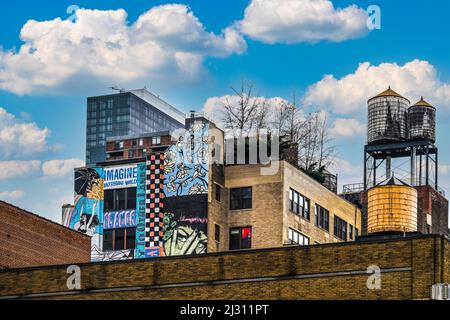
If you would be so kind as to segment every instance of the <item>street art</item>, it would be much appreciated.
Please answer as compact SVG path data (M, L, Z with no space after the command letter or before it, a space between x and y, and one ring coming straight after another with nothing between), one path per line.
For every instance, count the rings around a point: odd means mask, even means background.
M136 210L123 210L125 211L107 212L104 213L103 224L103 228L104 230L124 228L131 228L136 226Z
M207 252L208 197L208 151L208 122L196 122L185 134L178 137L177 143L172 146L163 154L152 154L148 156L147 166L146 225L145 258L151 258L165 256L174 256L203 254Z
M164 235L163 232L163 224L164 214L163 210L164 188L164 154L152 154L148 156L147 167L147 174L146 185L147 189L146 200L146 232L145 236L146 240L145 249L145 257L149 258L163 256L163 244L162 239Z
M136 187L137 183L138 168L135 164L131 166L111 167L105 169L105 177L104 188L105 190L127 188Z
M91 243L91 260L97 261L98 253L102 251L102 247L103 223L102 219L104 195L104 191L103 168L82 168L75 170L75 202L72 214L68 219L69 223L69 228L88 235L92 237Z
M138 164L137 171L137 175L136 210L136 246L134 255L135 259L140 259L145 258L145 246L146 238L145 234L146 230L146 186L147 168L146 163Z
M166 197L177 196L182 196L208 193L208 124L200 122L193 125L190 131L179 137L177 143L166 151L164 164L165 184L164 192Z
M95 248L95 253L91 255L95 256L95 261L98 262L116 261L125 260L130 260L134 259L134 250L127 250L117 251L103 252L98 250L98 248Z
M208 220L207 216L208 212L207 202L208 198L207 194L203 195L195 195L165 198L164 203L165 213L163 231L164 234L163 239L164 255L169 256L192 255L207 253L207 226ZM195 202L195 206L191 205Z

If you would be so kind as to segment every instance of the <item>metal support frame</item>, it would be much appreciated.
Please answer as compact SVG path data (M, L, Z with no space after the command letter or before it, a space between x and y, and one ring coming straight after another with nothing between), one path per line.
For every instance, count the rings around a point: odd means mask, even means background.
M414 186L429 185L437 190L439 189L438 180L438 149L432 141L428 140L416 140L412 141L404 141L395 143L373 144L364 146L364 190L368 189L370 184L373 186L382 181L377 181L377 170L385 161L386 165L386 176L389 177L392 172L392 159L401 158L410 158L410 166L408 170L410 177L410 183ZM430 172L430 164L434 162L434 173ZM423 170L423 162L425 159L425 170ZM370 162L373 167L368 166ZM425 183L423 183L423 176L425 179ZM432 178L434 183L431 186Z

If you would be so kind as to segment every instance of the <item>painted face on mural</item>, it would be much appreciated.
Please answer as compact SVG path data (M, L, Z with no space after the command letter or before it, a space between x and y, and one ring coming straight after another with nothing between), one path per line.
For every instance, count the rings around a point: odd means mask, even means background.
M81 195L91 199L99 200L103 200L103 180L97 171L93 169L89 168L84 168L76 171L75 176L75 192L77 195Z
M171 237L164 243L164 247L165 255L168 256L189 255L206 253L207 247L207 237L202 231L198 231L189 226L180 226L173 230L174 231Z

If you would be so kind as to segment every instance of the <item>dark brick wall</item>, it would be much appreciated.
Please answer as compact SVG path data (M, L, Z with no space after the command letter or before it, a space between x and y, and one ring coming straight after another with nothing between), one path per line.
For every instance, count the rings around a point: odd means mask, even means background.
M90 254L91 238L81 234L33 214L20 209L4 202L0 201L0 269L5 268L16 268L36 266L75 263L85 263L90 261Z
M442 237L429 235L386 241L374 241L321 245L306 247L290 247L203 255L195 257L175 258L175 257L150 260L87 264L81 266L81 291L77 292L69 291L66 286L67 276L67 266L60 266L4 271L0 271L0 297L13 296L33 298L32 294L43 293L55 293L50 296L40 296L36 298L69 299L260 299L431 299L431 285L449 280L450 247L448 241ZM381 268L381 290L371 290L367 289L367 268L375 264Z
M425 234L427 233L427 219L426 215L429 214L432 216L432 228L431 233L435 234L446 235L448 234L448 200L444 198L441 194L429 186L423 186L421 187L415 187L418 191L418 231Z

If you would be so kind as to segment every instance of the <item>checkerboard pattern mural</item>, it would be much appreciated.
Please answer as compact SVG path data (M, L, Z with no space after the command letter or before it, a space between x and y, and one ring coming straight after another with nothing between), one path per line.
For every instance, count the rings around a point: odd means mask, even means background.
M164 154L152 154L147 157L146 200L146 243L145 254L147 258L163 256L163 241L164 212L163 208L164 190Z

